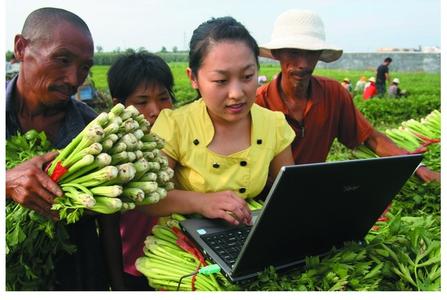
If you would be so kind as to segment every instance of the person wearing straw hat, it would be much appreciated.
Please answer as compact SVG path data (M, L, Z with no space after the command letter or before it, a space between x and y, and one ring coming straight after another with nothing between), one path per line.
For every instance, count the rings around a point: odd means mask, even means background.
M368 81L370 81L369 82L368 86L364 89L363 95L363 99L366 100L368 100L372 98L377 95L376 81L374 77L370 77Z
M341 83L342 87L346 89L346 90L350 92L352 91L352 87L351 82L349 78L344 78L342 82Z
M366 86L366 77L362 75L358 81L356 83L354 90L355 93L363 93L364 90Z
M343 88L338 81L327 78L312 75L318 60L328 63L335 61L340 58L343 50L326 42L323 22L317 14L308 10L297 10L293 9L282 13L275 22L270 42L260 46L260 56L280 61L281 70L276 79L258 88L257 93L256 103L262 106L275 111L282 111L291 126L297 134L292 144L293 156L296 164L320 162L325 161L335 138L349 148L354 148L360 145L364 144L380 156L407 154L405 150L399 148L385 135L376 130L372 126L358 110L353 103L351 94ZM440 174L421 166L417 171L418 176L425 181L440 180Z
M399 98L403 96L406 96L406 92L405 90L401 90L399 86L400 82L399 78L394 78L388 90L388 93L389 97L394 98Z

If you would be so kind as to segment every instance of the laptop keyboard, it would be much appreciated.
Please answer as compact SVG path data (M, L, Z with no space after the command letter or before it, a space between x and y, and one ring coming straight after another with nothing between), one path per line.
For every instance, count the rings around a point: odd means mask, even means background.
M240 227L226 231L212 234L205 235L201 236L204 241L211 249L217 253L222 260L230 266L234 264L241 249L251 229L251 226L247 226L245 227Z

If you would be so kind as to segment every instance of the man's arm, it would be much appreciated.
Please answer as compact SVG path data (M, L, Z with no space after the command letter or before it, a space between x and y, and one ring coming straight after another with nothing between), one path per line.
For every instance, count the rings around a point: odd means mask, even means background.
M400 148L389 138L384 134L374 129L373 130L369 137L365 140L365 145L373 151L380 156L393 156L400 155L409 154L409 152L405 150ZM419 166L416 171L416 175L425 182L434 181L440 181L440 173L431 170L424 166Z
M56 212L51 210L52 205L55 197L63 195L62 191L58 185L51 179L43 169L44 165L54 159L59 154L56 152L52 152L44 155L35 157L18 165L11 169L6 171L6 197L18 203L27 208L34 210L40 214L49 218L55 219L59 218Z

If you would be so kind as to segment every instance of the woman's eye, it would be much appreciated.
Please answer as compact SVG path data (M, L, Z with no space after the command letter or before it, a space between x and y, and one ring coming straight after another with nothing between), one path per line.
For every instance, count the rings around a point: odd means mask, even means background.
M248 80L252 79L254 75L255 74L247 74L249 75L245 75L245 79Z
M215 80L212 82L219 84L223 84L227 81L223 79L221 80Z

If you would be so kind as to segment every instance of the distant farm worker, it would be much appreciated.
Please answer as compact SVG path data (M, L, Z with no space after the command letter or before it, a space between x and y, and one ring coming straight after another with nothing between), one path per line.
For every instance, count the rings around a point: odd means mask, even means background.
M172 73L168 65L159 56L143 51L136 53L129 53L119 57L108 70L108 84L114 104L121 103L126 106L133 105L153 125L162 109L173 107L174 97L173 89L174 81ZM110 249L111 255L119 255L114 261L123 271L124 289L140 291L153 290L148 284L147 278L136 269L135 264L136 259L143 255L144 240L152 231L152 227L156 224L158 219L150 217L138 210L131 210L124 213L117 213L115 222L114 237L121 237L121 242L110 246L119 248Z
M354 88L354 92L358 94L362 94L366 86L367 81L365 76L361 76L359 80L357 81L355 86Z
M259 75L258 78L258 85L261 85L266 83L267 81L268 80L266 75Z
M394 78L388 90L388 95L392 98L399 98L407 95L405 90L401 90L399 86L400 82L401 81L397 78Z
M354 148L360 145L364 144L379 156L386 156L407 154L408 152L398 147L385 135L374 129L371 125L353 104L352 97L337 81L327 78L312 75L318 60L326 62L333 62L342 56L342 50L326 42L323 22L316 13L306 10L288 10L280 15L275 22L270 42L261 46L260 51L261 56L280 60L281 72L276 79L258 88L256 103L272 110L284 112L289 123L296 132L296 136L292 144L293 155L296 164L320 162L325 161L335 138L349 148ZM440 174L422 166L416 170L418 176L425 181L440 180Z
M140 208L149 214L156 215L168 215L174 212L185 214L196 213L206 217L222 219L234 225L251 223L251 214L244 199L255 197L261 192L269 177L275 178L282 166L294 164L290 146L295 134L282 113L270 111L255 104L259 64L258 59L259 49L257 43L244 26L231 17L212 18L199 25L193 32L190 43L188 75L192 86L202 97L198 100L174 110L163 109L151 130L165 140L166 144L162 151L166 154L170 166L174 171L175 188L167 193L167 197L157 203Z
M376 81L374 77L370 77L368 86L366 87L363 93L363 99L365 100L369 100L376 96L377 94L376 84L375 81Z
M352 87L351 82L349 78L344 78L341 84L343 88L344 88L348 91L350 92L352 91Z
M86 78L93 63L94 44L90 31L86 23L78 16L66 10L48 7L35 10L26 18L21 34L16 34L14 42L14 55L20 63L20 72L6 85L6 138L11 137L19 132L24 133L32 129L44 132L54 147L60 149L66 146L96 115L95 111L82 102L70 99ZM74 254L60 253L52 274L55 278L55 290L109 290L108 278L101 249L100 237L98 233L96 221L102 229L107 216L84 215L77 223L66 226L70 241L76 248ZM45 164L54 159L57 153L53 152L26 161L12 169L6 171L6 197L46 217L58 218L51 208L56 196L62 196L61 188L43 170Z
M387 57L381 65L377 68L376 75L376 81L377 95L382 98L385 94L386 90L386 82L390 83L389 66L393 60L389 57Z

